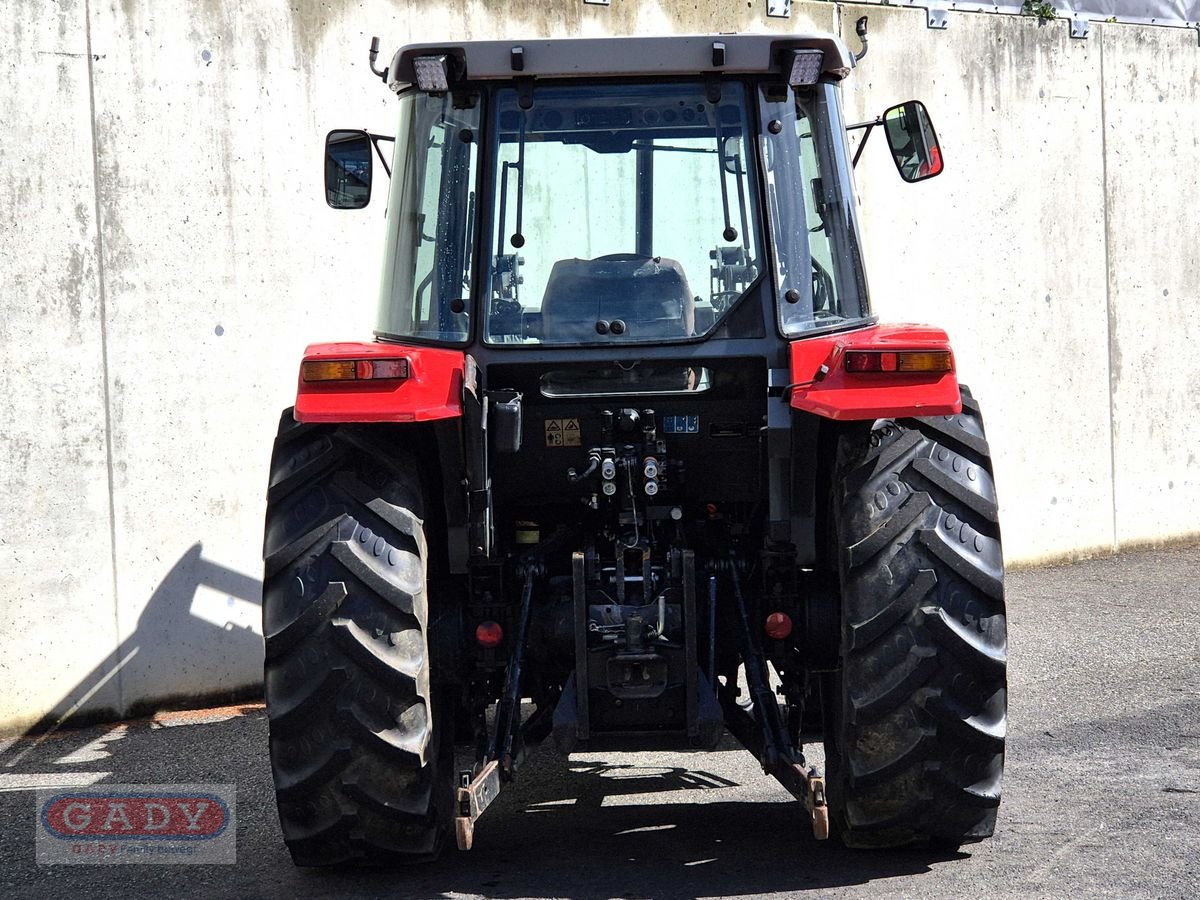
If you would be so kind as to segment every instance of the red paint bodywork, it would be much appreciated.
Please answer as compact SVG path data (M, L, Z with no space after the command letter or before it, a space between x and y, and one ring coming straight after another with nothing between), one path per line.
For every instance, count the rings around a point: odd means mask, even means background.
M859 331L793 341L790 346L791 407L835 420L861 420L892 417L946 415L962 412L956 373L847 373L842 365L845 351L859 349L894 350L951 350L947 334L942 329L915 325L876 325ZM299 383L294 416L300 422L419 422L462 416L462 395L466 356L463 351L377 342L347 342L309 345L303 361L325 359L407 358L411 376L403 380ZM827 376L815 382L822 364L830 368Z
M466 360L464 351L376 342L345 342L308 345L302 360L405 358L409 361L409 377L402 380L345 381L339 382L306 382L299 378L294 417L301 423L342 422L421 422L462 416L463 379Z
M951 415L961 413L961 400L955 372L931 373L846 373L843 364L844 353L849 350L951 350L947 334L941 329L926 326L900 324L872 326L860 331L794 341L790 346L791 392L791 407L836 420L859 420L913 416ZM828 366L829 372L823 379L817 380L822 365Z

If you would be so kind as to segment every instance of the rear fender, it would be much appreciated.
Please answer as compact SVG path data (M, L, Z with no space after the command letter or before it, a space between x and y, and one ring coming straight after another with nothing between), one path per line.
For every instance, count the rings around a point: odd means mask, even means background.
M463 410L463 385L467 358L463 351L377 342L345 342L308 345L302 361L407 359L409 376L399 379L305 382L301 365L294 415L297 421L304 423L424 422L461 417Z
M951 347L946 331L928 326L900 324L872 326L855 332L802 339L790 343L790 407L834 420L844 421L917 416L951 415L961 413L961 400ZM936 373L847 373L844 364L845 354L852 350L903 351L925 351L942 350L951 352L951 371Z

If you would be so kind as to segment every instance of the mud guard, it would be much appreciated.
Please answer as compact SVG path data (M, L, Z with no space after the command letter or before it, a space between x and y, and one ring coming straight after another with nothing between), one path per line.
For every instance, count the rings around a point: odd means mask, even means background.
M307 347L301 364L294 415L300 423L335 423L420 422L459 417L463 415L463 393L466 356L463 351L377 342L315 343ZM323 361L375 361L407 359L408 376L403 378L308 381L304 379L304 363Z
M845 370L846 352L858 350L893 352L916 351L952 351L946 332L933 326L906 325L876 325L854 332L797 340L790 344L790 368L789 401L792 408L840 421L946 415L961 413L961 400L952 354L950 371L942 372L897 372L853 373Z

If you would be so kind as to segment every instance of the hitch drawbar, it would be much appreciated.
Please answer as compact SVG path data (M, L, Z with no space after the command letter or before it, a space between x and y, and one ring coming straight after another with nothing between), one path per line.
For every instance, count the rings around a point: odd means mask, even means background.
M824 777L815 766L806 768L803 763L793 763L779 766L769 772L794 796L802 802L811 815L813 835L816 840L827 840L830 834L829 813L826 798Z
M828 809L826 801L824 779L814 767L808 774L809 792L809 797L806 801L806 806L812 814L812 818L814 838L818 840L825 840L829 838L830 832Z
M457 845L460 850L471 850L473 843L474 823L500 792L499 764L494 760L485 765L472 780L470 772L463 772L460 777L460 786L457 791L458 814L455 819L455 828Z

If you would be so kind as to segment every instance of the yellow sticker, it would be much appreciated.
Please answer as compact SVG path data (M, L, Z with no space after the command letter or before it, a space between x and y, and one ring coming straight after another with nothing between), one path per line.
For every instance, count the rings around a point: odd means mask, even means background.
M578 418L544 420L545 442L546 447L581 447L581 434Z

